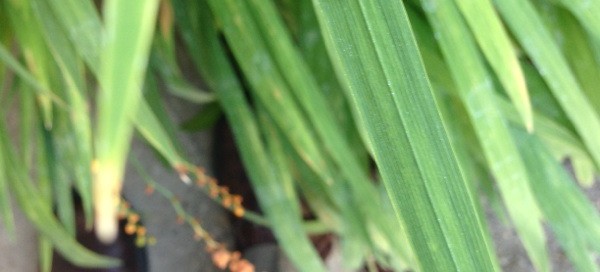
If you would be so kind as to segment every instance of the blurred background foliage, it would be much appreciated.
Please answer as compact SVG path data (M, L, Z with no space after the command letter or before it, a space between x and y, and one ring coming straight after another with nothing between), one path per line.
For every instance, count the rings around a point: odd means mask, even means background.
M0 216L9 230L12 226L11 197L40 233L41 270L49 271L53 249L78 266L105 267L117 265L116 260L95 254L76 243L73 194L80 196L87 226L104 242L115 239L122 180L132 136L143 138L186 183L201 178L174 137L176 131L206 129L223 114L227 118L264 215L257 215L224 205L245 218L270 226L284 251L300 271L325 271L324 265L307 236L314 231L334 233L339 240L347 268L383 266L398 271L487 271L500 270L485 218L482 195L497 214L513 225L536 271L551 271L544 226L548 226L577 271L598 271L596 257L600 250L600 216L581 188L593 186L600 159L600 0L417 0L407 1L371 0L164 0L102 1L80 0L1 0L0 13ZM182 124L172 122L164 110L159 87L202 108L197 116ZM206 86L196 86L184 77L178 58L190 58ZM304 199L317 219L303 222L299 199ZM15 123L19 131L8 131L7 121ZM562 166L567 158L572 171Z

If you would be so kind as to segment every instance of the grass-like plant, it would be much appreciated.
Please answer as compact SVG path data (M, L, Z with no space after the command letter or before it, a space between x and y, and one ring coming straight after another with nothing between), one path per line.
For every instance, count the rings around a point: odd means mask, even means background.
M114 266L116 261L90 252L76 242L71 188L81 196L88 229L94 225L99 239L110 242L116 236L121 187L130 141L136 130L187 183L194 180L211 186L207 192L242 217L245 211L233 199L187 160L172 135L180 126L166 117L157 90L159 78L172 94L199 104L217 102L233 130L240 153L267 222L285 252L300 271L326 271L308 236L313 225L331 232L339 238L347 267L356 268L372 262L400 271L500 271L479 195L485 195L494 208L509 217L536 271L550 271L544 224L548 225L577 271L598 271L593 255L600 252L600 217L579 186L592 186L600 159L600 0L231 0L3 0L0 4L0 213L3 223L13 225L9 198L13 198L41 234L42 270L48 271L53 248L78 265L91 267ZM175 55L187 55L210 90L203 91L186 81ZM314 222L303 222L298 198L304 198L317 218ZM569 157L576 179L560 163ZM8 131L8 117L17 122L19 131ZM247 214L250 220L264 220L259 215Z

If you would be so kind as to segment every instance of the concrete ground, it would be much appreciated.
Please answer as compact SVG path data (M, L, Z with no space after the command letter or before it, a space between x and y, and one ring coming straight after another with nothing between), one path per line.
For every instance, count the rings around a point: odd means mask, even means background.
M15 228L13 233L9 233L1 220L0 221L0 272L11 272L9 271L22 272L37 271L37 262L38 258L37 249L37 235L34 229L21 212L14 209ZM16 203L13 203L14 208Z

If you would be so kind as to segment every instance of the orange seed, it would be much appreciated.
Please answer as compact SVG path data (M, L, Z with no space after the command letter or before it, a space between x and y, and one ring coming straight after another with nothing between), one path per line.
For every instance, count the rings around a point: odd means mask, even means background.
M216 267L220 269L225 269L231 258L231 253L224 249L220 249L218 250L212 254L212 260Z

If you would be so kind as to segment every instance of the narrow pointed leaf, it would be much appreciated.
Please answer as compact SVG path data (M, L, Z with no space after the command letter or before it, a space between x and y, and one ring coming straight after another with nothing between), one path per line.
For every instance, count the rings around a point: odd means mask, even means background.
M600 244L600 218L598 212L572 180L563 167L551 155L545 146L535 137L514 129L514 133L519 140L520 149L529 167L538 171L530 171L533 189L540 202L545 203L542 208L557 239L565 251L567 256L578 271L597 271L599 268L590 254L592 250L597 252ZM557 203L557 199L562 200Z
M52 91L51 78L50 74L52 67L50 55L43 41L42 31L39 20L35 17L29 0L23 1L9 1L8 5L10 9L9 16L13 25L18 25L22 30L15 33L20 45L27 68L43 87ZM40 103L41 113L43 115L44 125L48 128L52 128L52 105L51 96L44 93L38 94L38 102Z
M529 96L526 85L525 79L509 37L492 5L491 0L455 0L456 3L469 26L480 48L496 74L505 90L508 94L523 120L528 131L533 131L533 114Z
M535 267L540 271L547 271L549 262L545 249L545 235L540 221L541 215L536 201L529 186L528 175L506 123L496 105L494 91L490 75L486 72L486 68L474 41L461 17L457 7L450 1L439 1L433 0L426 3L436 8L424 7L427 15L432 24L434 30L438 33L440 38L439 43L457 86L461 98L468 112L491 172L497 180L506 207L522 242Z
M52 243L45 237L41 237L39 241L38 247L39 261L40 271L43 272L51 272L52 266L52 260L54 252L53 250Z
M41 95L45 95L49 97L55 103L60 106L64 108L66 104L62 99L57 96L49 89L37 80L20 62L11 55L10 51L2 44L0 44L0 60L7 65L7 67L14 71L24 81L28 84L33 87L33 90Z
M155 22L158 4L158 0L149 0L121 1L116 0L104 2L104 12L106 28L100 66L99 81L101 89L99 93L98 100L96 151L93 188L96 220L96 231L100 240L107 242L115 239L117 232L117 208L120 198L125 162L133 129L133 125L130 118L136 113L138 101L141 97L141 91L147 63Z
M276 183L270 182L264 186L256 187L259 194L263 195L264 203L268 203L271 207L271 212L267 213L268 220L277 224L283 224L276 232L278 238L290 248L301 248L306 247L305 240L301 239L289 239L303 232L301 210L294 186L292 175L288 168L284 151L281 140L281 134L278 134L271 120L264 120L260 123L264 124L262 131L269 140L266 145L267 149L266 155L272 157L271 164L275 177ZM290 258L296 262L298 268L305 272L310 270L303 268L302 259L305 256L295 256L291 255Z
M0 214L2 221L3 225L9 233L13 233L15 225L14 224L14 217L10 200L9 188L8 179L8 168L5 162L4 153L0 153ZM0 122L4 122L4 120L0 120ZM1 137L9 137L7 136L0 136ZM5 133L3 130L1 133Z
M280 216L287 215L284 220L285 225L273 224L273 229L276 236L280 237L287 231L279 228L284 228L290 223L298 219L295 215L288 213L273 215L268 215L270 213L281 213L280 207L274 207L269 201L269 194L267 190L271 186L279 186L272 169L271 163L265 155L266 150L262 142L254 114L250 109L246 101L240 84L236 77L233 69L227 59L226 54L219 41L207 6L204 2L186 1L180 1L175 5L177 16L181 18L186 30L183 35L186 40L188 48L196 48L194 57L200 71L205 77L209 85L215 92L220 102L224 105L236 105L229 107L224 107L224 112L230 122L237 143L240 148L241 157L248 170L253 185L256 189L261 206L268 216ZM302 235L286 236L289 240L282 244L283 249L294 262L302 263L301 271L325 271L325 268L306 236Z
M185 161L176 148L171 139L172 139L164 129L156 116L146 101L142 98L139 103L138 110L134 118L132 119L138 132L140 132L145 139L173 166L185 164Z
M597 15L600 14L600 0L554 0L561 3L564 7L572 12L576 16L577 16L582 25L584 26L593 38L594 42L598 44L600 43L600 16Z
M5 163L11 171L8 178L10 187L22 211L32 223L43 235L49 239L57 250L68 260L74 264L84 267L113 267L119 264L118 260L102 256L92 252L78 244L76 240L65 230L55 218L51 209L47 204L41 193L32 184L27 175L27 171L20 162L16 160L17 157L6 134L7 132L4 124L0 124L0 145Z
M68 115L70 123L69 132L73 135L64 137L69 137L73 144L73 153L75 157L73 160L77 162L73 165L76 188L82 201L82 205L86 219L86 227L91 227L93 218L92 209L92 177L91 173L92 151L92 142L91 119L86 96L86 77L83 68L83 63L78 56L74 48L63 29L59 24L54 14L46 11L51 9L46 1L34 0L33 5L34 11L41 22L44 29L44 33L48 46L62 73L66 87L65 93L70 106L70 111Z
M172 94L191 102L201 104L212 102L215 98L213 94L209 93L194 86L185 80L178 66L173 46L171 45L172 41L165 41L166 37L156 37L155 39L151 62L151 66L158 71L167 86L167 90Z
M557 9L558 15L556 30L562 32L562 46L563 52L569 63L580 84L581 88L584 92L589 100L590 104L595 108L597 113L600 114L600 92L598 89L600 85L600 59L596 60L591 44L593 41L589 39L584 30L578 23L574 17L567 12L561 9ZM600 39L598 39L598 44L600 44Z
M195 115L181 124L181 129L188 131L202 131L214 126L221 117L222 115L222 110L221 106L217 103L209 103L203 108Z
M89 0L51 0L46 2L51 6L51 9L59 23L65 31L68 37L75 46L76 53L82 57L92 72L97 73L99 65L102 43L101 43L103 28L99 15L93 1Z
M416 270L430 271L455 270L494 271L494 257L488 250L466 182L459 169L434 101L430 86L402 3L386 4L381 1L329 1L313 0L328 49L338 76L345 87L358 114L360 124L367 128L367 138L373 147L374 155L396 214L405 223L410 241L417 257Z
M585 144L597 165L600 165L600 122L599 115L590 104L577 82L575 77L559 48L553 40L551 34L543 23L538 13L529 1L521 0L502 0L495 1L497 8L523 48L548 84L551 91L567 115Z
M266 101L272 101L278 99L284 100L286 96L292 99L297 97L299 107L306 112L306 118L314 127L316 144L330 155L333 163L328 164L338 166L341 176L345 178L340 181L348 184L349 192L352 196L352 202L361 203L357 206L359 217L366 222L366 235L365 239L378 248L387 248L393 256L399 256L400 245L394 243L395 230L385 223L384 216L373 216L373 214L383 214L382 205L375 187L372 183L364 182L370 180L367 168L362 166L346 138L341 125L337 121L335 117L336 112L332 111L328 105L326 96L319 87L314 75L308 68L306 63L294 46L276 11L275 6L261 1L248 1L248 9L253 16L259 31L266 43L270 56L278 67L282 77L288 84L277 83L273 88L280 91ZM269 110L279 126L283 127L291 121L287 118L280 118L282 111L292 111L291 109L273 107L276 103L269 102L264 105ZM302 154L306 146L298 145L294 140L293 144L298 153ZM235 35L237 43L249 43L251 40L245 40L239 35ZM295 137L291 134L301 134L297 131L284 132L288 138ZM272 73L264 76L271 77L276 73ZM284 69L287 67L295 67L295 69ZM387 237L383 240L376 237ZM314 161L320 160L317 156ZM248 26L251 22L243 24ZM385 240L385 244L379 243ZM328 176L324 176L325 181Z

